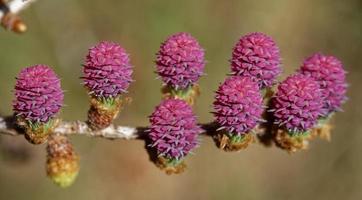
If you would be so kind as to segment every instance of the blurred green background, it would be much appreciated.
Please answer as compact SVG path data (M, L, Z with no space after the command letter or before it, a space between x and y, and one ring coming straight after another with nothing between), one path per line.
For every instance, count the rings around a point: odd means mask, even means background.
M142 141L112 141L82 137L72 137L72 141L81 156L81 171L75 184L68 189L61 189L52 184L45 176L45 145L33 146L26 143L22 137L1 136L0 173L0 199L28 199L45 200L84 199L88 200L139 199L323 199L362 199L362 109L361 105L362 99L362 0L356 0L267 0L263 1L241 0L185 0L181 1L156 0L40 0L21 14L30 29L25 35L17 35L0 29L0 114L11 114L12 91L17 73L25 66L41 63L51 65L61 78L67 106L62 109L61 117L68 120L85 119L88 106L88 98L80 83L81 65L89 47L104 39L118 42L130 53L132 63L135 67L134 82L130 87L128 96L133 98L132 104L126 107L117 121L118 124L146 126L148 122L147 117L159 102L161 81L157 80L153 61L160 44L168 35L182 31L188 32L195 36L206 50L206 75L199 80L203 92L195 107L200 122L212 121L211 108L215 89L228 72L231 49L240 36L250 32L261 31L273 37L281 49L284 73L280 80L298 68L304 58L315 52L321 52L334 55L341 59L349 72L348 79L350 86L348 93L349 100L344 106L345 112L336 114L332 139L330 143L318 140L312 143L310 150L291 155L274 147L268 148L255 144L240 153L225 153L216 148L211 138L202 137L202 146L196 150L196 154L187 158L188 170L183 175L168 176L161 172L149 160ZM13 153L23 150L29 153L16 158Z

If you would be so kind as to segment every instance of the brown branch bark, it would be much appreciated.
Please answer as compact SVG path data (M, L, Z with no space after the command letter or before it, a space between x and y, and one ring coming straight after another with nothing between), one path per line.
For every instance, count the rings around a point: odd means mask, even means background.
M115 125L111 125L104 129L97 131L92 130L86 122L80 121L61 121L58 126L54 130L54 134L65 135L82 135L92 137L100 137L108 139L124 139L128 140L137 139L145 139L146 131L147 127L135 127ZM0 134L15 136L24 134L23 130L19 128L16 124L16 120L12 115L7 117L0 117ZM204 124L200 124L203 130L205 135L212 135L216 132L217 126L213 123L208 123Z

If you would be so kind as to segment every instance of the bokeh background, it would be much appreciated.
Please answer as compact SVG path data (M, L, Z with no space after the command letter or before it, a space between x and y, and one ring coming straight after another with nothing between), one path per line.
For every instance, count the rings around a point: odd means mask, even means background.
M361 0L305 0L301 1L281 0L254 1L250 0L185 0L181 1L161 0L40 0L21 14L30 29L25 35L18 35L0 29L0 113L7 115L11 114L12 91L17 73L25 66L41 63L51 65L62 79L62 87L66 90L65 101L67 106L62 109L61 117L68 120L85 119L88 106L88 98L80 83L81 65L88 48L101 40L111 40L121 43L130 54L132 63L135 67L134 81L127 95L133 98L133 102L121 114L116 123L134 126L139 125L148 126L147 117L159 102L161 82L156 79L154 64L155 56L160 44L168 35L182 31L190 32L206 50L206 75L199 80L203 92L195 107L200 122L212 121L211 106L215 90L228 72L232 47L241 35L259 30L273 37L281 49L284 73L280 80L298 68L304 58L315 52L321 52L334 55L341 59L349 72L348 79L350 85L348 93L349 100L344 106L345 112L336 114L332 139L330 143L318 140L312 143L310 150L291 155L274 147L268 148L258 144L251 145L248 149L239 153L225 153L216 148L211 138L203 137L201 147L196 150L196 154L187 158L188 171L182 175L168 176L156 168L149 160L142 141L114 141L73 136L72 141L81 156L81 171L75 184L67 189L61 189L52 184L45 176L45 145L33 146L26 143L22 137L0 136L0 199L34 199L38 200L47 199L57 200L68 199L105 200L122 199L314 199L362 199L362 106L362 4Z

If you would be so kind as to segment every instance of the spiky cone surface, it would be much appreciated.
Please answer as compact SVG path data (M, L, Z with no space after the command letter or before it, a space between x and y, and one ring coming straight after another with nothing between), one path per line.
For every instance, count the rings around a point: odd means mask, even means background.
M319 84L315 80L308 76L301 74L295 74L288 77L282 82L279 84L278 89L275 96L272 100L271 110L270 110L273 114L275 120L274 122L275 124L293 134L303 133L306 132L312 128L317 124L319 117L323 116L324 111L323 107L323 103L324 99Z
M321 88L325 99L324 102L324 107L326 112L324 113L325 117L326 117L332 113L338 111L343 103L347 100L346 94L347 90L346 75L342 62L333 56L325 55L318 53L312 55L305 60L300 68L299 72L303 74L311 77L318 82Z
M113 121L118 115L121 109L122 105L122 101L120 97L112 98L107 100L107 99L102 100L92 97L90 103L91 105L89 110L88 111L88 121L87 121L89 125L92 130L100 130L105 128L111 125Z
M261 118L264 108L262 96L259 88L256 82L249 77L233 76L228 78L221 84L216 92L215 100L213 104L214 106L214 116L215 120L219 126L221 136L217 137L220 141L217 142L219 147L226 150L229 149L237 149L236 147L244 148L252 141L250 133L252 129L256 127L259 123L263 121ZM224 135L230 139L225 139Z
M270 87L274 84L277 77L281 72L281 61L280 52L278 47L272 38L265 34L256 32L245 35L241 37L234 47L231 60L231 69L234 75L245 76L250 77L257 82L260 88Z
M59 186L64 188L72 185L76 178L78 174L79 170L79 157L75 151L74 151L73 147L66 136L56 135L52 135L48 141L47 150L47 156L46 169L47 175L53 182Z
M87 55L83 66L83 76L82 78L85 86L89 92L91 99L91 106L88 115L88 121L92 129L97 130L108 127L116 117L121 106L121 102L120 98L123 93L126 93L129 86L132 81L132 75L133 71L129 57L125 50L117 43L104 41L89 49L88 55Z
M303 139L310 137L310 132L317 124L319 118L324 114L323 103L324 99L318 83L312 77L297 73L286 78L283 82L279 84L278 89L271 103L271 111L274 117L275 131L275 142L281 147L291 152L293 152L298 149L303 149L306 145L307 141L303 142Z
M200 94L200 90L198 85L196 84L193 85L188 87L184 89L180 89L176 90L176 89L166 85L162 88L163 99L180 99L186 101L189 105L193 106L196 100L196 99Z
M228 133L227 133L223 131L219 131L218 133L213 136L214 139L216 143L217 147L225 151L230 152L236 152L247 148L249 145L250 144L255 142L255 139L252 133L246 133L239 136L229 136Z
M308 133L302 134L292 135L287 131L282 129L276 128L274 134L274 138L276 145L282 149L283 149L290 153L294 153L300 150L303 150L308 149L309 143L309 141L314 138L313 137L312 135Z
M175 172L181 172L178 167L184 168L182 160L186 156L198 145L198 135L203 131L197 124L196 116L193 114L192 109L185 101L178 99L168 99L162 101L155 109L150 118L150 127L148 130L150 141L150 147L155 149L158 158L157 165L168 173ZM174 170L169 170L170 168L177 168Z
M13 110L17 120L17 124L25 130L25 136L28 140L30 142L34 144L40 144L45 142L57 123L55 116L59 111L63 104L64 95L61 87L60 80L51 68L45 65L35 65L22 69L16 79L17 79L15 87L15 98L13 101Z
M105 98L116 97L121 94L126 92L129 86L132 81L132 77L133 70L130 61L129 56L123 48L117 43L104 41L89 49L88 55L86 57L83 67L83 76L82 78L85 86L89 91L91 95L101 98Z
M185 89L191 86L197 82L203 73L204 68L205 64L204 55L204 49L199 45L198 41L194 38L188 33L177 33L167 38L165 42L162 43L156 59L156 70L158 74L166 85L177 90L180 89Z

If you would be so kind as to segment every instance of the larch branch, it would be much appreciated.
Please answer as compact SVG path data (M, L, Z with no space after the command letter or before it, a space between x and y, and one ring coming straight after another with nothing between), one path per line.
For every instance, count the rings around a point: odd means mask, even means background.
M135 127L115 125L111 125L104 129L96 131L92 130L86 122L80 121L61 121L54 130L54 134L65 135L82 135L92 137L100 137L108 139L123 139L127 140L138 139L145 139L147 127ZM23 130L19 128L16 124L16 120L12 115L7 117L0 117L0 134L15 136L24 134ZM214 123L208 123L204 124L200 124L203 130L203 134L210 135L216 131L217 127Z

